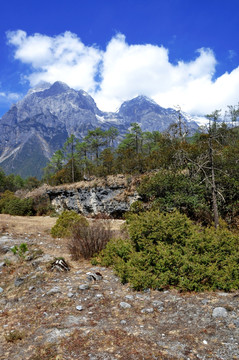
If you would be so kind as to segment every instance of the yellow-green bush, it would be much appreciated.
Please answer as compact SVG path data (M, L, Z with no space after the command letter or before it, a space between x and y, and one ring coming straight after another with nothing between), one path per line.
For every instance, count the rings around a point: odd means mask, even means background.
M205 228L193 224L186 216L176 212L164 214L156 211L132 215L128 218L128 229L130 236L130 240L111 240L97 258L105 266L113 266L116 272L124 283L129 282L134 289L141 290L149 287L160 290L171 287L175 287L184 291L223 290L228 291L239 288L239 236L224 228L215 230L213 227Z
M51 234L53 238L59 237L63 238L70 237L72 234L72 230L76 225L80 227L81 226L88 226L88 221L82 216L73 211L63 211L62 213L57 220L55 225L51 230Z

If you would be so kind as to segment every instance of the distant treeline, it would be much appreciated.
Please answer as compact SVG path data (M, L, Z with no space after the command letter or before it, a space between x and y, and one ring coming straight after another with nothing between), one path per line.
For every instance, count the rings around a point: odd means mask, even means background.
M0 168L0 193L2 193L8 190L12 192L14 192L21 189L32 190L33 188L37 188L41 183L36 177L28 177L27 179L23 179L20 175L13 175L15 174L6 175L4 171Z

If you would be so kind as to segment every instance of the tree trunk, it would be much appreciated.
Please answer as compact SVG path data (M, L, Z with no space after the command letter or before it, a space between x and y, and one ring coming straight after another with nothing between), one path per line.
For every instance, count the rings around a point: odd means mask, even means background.
M217 229L219 225L219 218L217 202L216 192L215 175L214 169L213 150L212 141L212 137L210 134L209 141L209 153L211 169L212 183L212 202L213 206L214 222L215 228Z

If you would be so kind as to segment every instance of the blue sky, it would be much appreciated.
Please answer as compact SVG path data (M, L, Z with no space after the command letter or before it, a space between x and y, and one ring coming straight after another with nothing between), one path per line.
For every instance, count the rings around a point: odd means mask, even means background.
M9 109L10 105L25 95L29 89L41 81L53 82L57 80L63 81L75 89L84 89L94 97L100 110L115 111L123 101L141 94L151 97L162 106L168 107L179 105L183 110L193 114L204 114L219 108L237 104L239 100L239 46L238 42L239 8L239 0L78 0L22 0L10 0L1 4L0 27L0 116Z

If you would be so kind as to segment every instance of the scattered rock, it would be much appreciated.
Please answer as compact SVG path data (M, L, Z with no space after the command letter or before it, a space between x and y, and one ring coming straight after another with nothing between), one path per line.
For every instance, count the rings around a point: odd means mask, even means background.
M61 289L60 288L56 286L56 287L51 288L47 293L47 295L52 295L57 293L61 293Z
M75 295L71 292L68 292L67 296L69 297L67 298L71 298Z
M228 313L226 309L223 307L218 307L214 308L212 316L215 317L227 317Z
M134 296L132 295L127 295L126 294L125 299L130 300L134 300Z
M6 245L1 245L0 248L0 254L5 254L10 251L10 247Z
M63 259L56 259L51 265L51 269L52 271L55 270L63 272L64 271L69 271L70 269L70 268L66 261L62 258Z
M79 290L88 290L90 288L89 284L81 284L83 285L79 285Z
M2 293L4 291L2 287L0 287L0 293Z
M152 308L145 308L141 310L141 313L150 313L154 312L154 309Z
M99 299L103 298L104 296L105 295L98 293L100 294L96 294L95 297Z
M55 258L53 258L55 257L49 254L46 254L42 256L37 259L39 261L37 262L44 263L48 263L54 261Z
M239 319L237 319L233 321L234 325L238 328L239 328Z
M76 310L81 311L83 310L83 307L81 305L77 305L79 306L76 306Z
M93 272L88 272L87 275L87 279L91 281L95 281L102 280L103 278L103 277L99 272L91 273Z
M20 278L20 277L16 279L15 278L14 284L17 288L18 287L22 285L24 281L24 278Z
M155 300L152 302L152 306L155 307L161 307L163 304L163 302L159 300Z
M130 304L125 302L121 302L120 305L120 307L124 309L131 308L131 305Z

